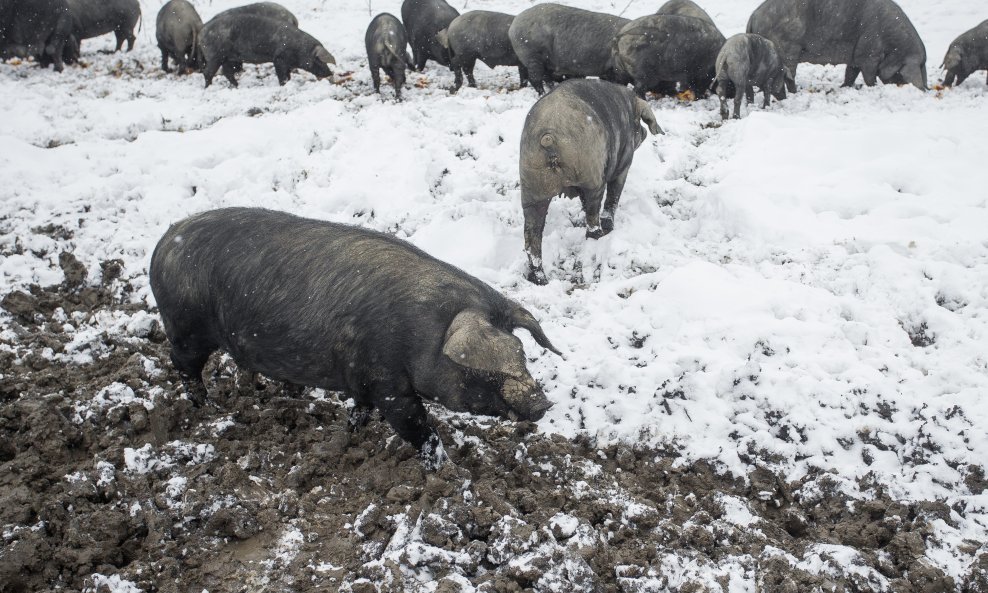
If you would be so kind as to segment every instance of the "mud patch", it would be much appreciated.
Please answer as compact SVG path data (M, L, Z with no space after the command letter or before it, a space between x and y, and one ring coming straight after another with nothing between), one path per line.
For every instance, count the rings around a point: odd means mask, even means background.
M154 315L140 305L126 304L130 288L117 261L103 263L101 285L87 285L88 271L68 252L59 257L65 283L5 294L0 376L0 591L107 590L128 584L144 591L436 591L726 592L741 582L764 592L830 591L985 592L988 554L971 544L969 573L958 583L932 564L926 552L938 542L934 523L953 524L961 511L939 502L898 502L874 484L849 484L836 474L815 471L793 482L755 457L745 479L724 475L708 462L683 463L672 447L607 446L538 432L533 424L502 422L430 409L452 462L433 472L426 471L413 451L377 418L358 431L347 430L348 401L318 390L288 391L278 383L246 377L225 357L216 357L207 368L209 400L202 408L192 405L168 362L167 346ZM984 470L971 465L967 480L983 490Z

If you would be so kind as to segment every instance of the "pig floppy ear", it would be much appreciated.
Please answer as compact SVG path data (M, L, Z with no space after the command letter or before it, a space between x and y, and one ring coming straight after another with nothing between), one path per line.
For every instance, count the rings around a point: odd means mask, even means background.
M514 377L527 377L527 372L521 341L515 336L493 326L482 312L474 309L468 309L461 312L455 317L447 330L443 347L443 354L458 365L479 371L504 374Z
M660 127L657 122L653 112L647 102L640 98L636 98L636 102L638 112L638 116L647 126L651 134L656 135L665 133Z
M322 45L318 45L313 52L314 56L327 65L331 64L336 65L335 59Z
M540 325L533 315L521 306L517 306L513 311L511 315L512 328L522 328L529 332L538 344L558 355L562 356L561 352L553 346L551 342L544 333Z

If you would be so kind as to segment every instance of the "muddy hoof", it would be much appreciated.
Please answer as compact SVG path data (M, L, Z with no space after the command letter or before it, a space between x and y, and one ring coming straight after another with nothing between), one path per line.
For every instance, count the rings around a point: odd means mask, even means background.
M530 269L526 277L529 281L537 285L543 286L547 284L548 280L543 270L541 269Z

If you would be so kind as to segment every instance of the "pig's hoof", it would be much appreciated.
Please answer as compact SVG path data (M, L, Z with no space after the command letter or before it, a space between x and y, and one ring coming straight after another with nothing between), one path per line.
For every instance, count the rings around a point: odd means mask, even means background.
M613 218L607 217L601 217L601 226L604 235L608 234L613 231L614 225Z
M607 233L600 227L588 227L586 234L586 238L591 239L598 239L604 236Z
M536 269L532 268L534 269L530 269L526 277L529 281L537 285L543 286L547 284L548 280L543 270L541 269Z
M183 379L183 385L187 396L196 408L201 408L206 404L207 398L207 391L204 384L200 381L187 379Z
M422 446L419 454L422 460L423 466L430 471L435 471L444 465L449 459L445 452L441 441L437 435L433 433L429 438Z

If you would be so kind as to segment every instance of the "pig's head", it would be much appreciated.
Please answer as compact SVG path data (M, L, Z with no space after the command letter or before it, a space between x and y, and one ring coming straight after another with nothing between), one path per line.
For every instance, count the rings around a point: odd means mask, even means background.
M940 67L948 71L958 72L962 71L962 66L964 62L964 53L962 49L959 45L952 45L945 56L943 63Z
M904 51L897 48L884 58L879 64L878 76L883 82L894 84L911 84L922 90L927 90L927 76L925 64L925 51L922 55Z
M335 58L321 45L316 45L307 59L307 63L302 65L303 69L307 70L313 74L319 79L329 77L333 74L328 65L336 65Z
M795 84L794 78L786 65L781 65L777 73L770 83L770 93L778 100L784 100L787 96L787 86Z
M515 420L539 420L552 405L527 369L525 355L521 341L509 331L496 327L482 310L466 309L457 314L447 329L442 350L444 355L463 369L470 384L484 384L486 388L479 391L483 398L463 403L473 412L500 416ZM560 354L550 342L533 316L524 308L516 306L507 320L507 328L525 328L541 346Z
M654 135L666 134L658 124L653 112L648 104L645 100L636 97L635 102L636 118L633 124L635 128L636 140L636 146L640 145L647 136L646 132L642 129L638 122L641 121L648 127L648 131Z

